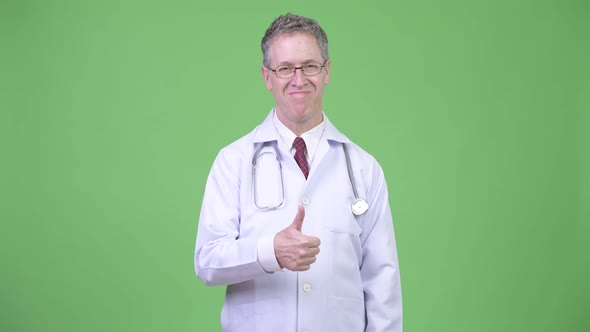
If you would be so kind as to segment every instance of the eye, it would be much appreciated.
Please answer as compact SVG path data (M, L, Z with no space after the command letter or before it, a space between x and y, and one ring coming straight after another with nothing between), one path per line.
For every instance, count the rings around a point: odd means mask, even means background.
M293 68L288 66L281 66L276 68L276 72L279 74L287 74L293 71Z
M312 72L315 71L319 70L319 69L321 66L319 64L315 63L310 63L306 65L305 66L305 70L312 71Z

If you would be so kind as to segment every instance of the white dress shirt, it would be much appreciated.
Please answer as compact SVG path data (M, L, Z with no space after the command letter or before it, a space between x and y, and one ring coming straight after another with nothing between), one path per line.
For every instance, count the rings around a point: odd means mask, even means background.
M313 163L318 144L323 133L325 125L325 116L323 116L323 120L320 124L306 132L301 135L306 144L306 158L309 166L313 168ZM292 156L296 155L295 154L295 149L293 146L293 142L297 136L279 120L275 110L273 120L280 138L286 145L291 147L290 150Z

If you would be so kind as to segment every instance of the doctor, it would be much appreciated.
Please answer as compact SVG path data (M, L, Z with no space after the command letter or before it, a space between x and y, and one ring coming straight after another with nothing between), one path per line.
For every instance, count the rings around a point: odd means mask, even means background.
M402 332L402 310L400 276L394 232L387 187L381 167L373 157L338 131L323 112L322 99L325 87L330 81L331 62L329 57L327 36L315 20L287 13L277 18L267 30L262 40L263 64L261 71L266 87L273 94L276 104L263 122L250 133L221 150L214 162L207 181L199 220L194 261L196 274L206 285L227 285L227 291L220 319L224 331L285 331L351 332L372 331ZM350 206L356 201L362 203L355 208Z

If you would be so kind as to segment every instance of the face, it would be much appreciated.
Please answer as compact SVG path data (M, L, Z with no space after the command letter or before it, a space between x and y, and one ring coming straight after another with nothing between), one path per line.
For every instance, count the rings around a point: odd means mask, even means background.
M277 115L280 121L297 134L301 134L322 122L322 100L325 86L329 83L330 60L319 74L312 76L305 76L301 70L296 70L294 78L279 78L270 70L263 66L261 69L267 89L272 92L276 103ZM279 36L271 43L270 54L271 63L269 67L274 69L279 66L291 66L298 67L312 61L322 63L324 62L320 49L314 37L306 34L299 33L290 35Z

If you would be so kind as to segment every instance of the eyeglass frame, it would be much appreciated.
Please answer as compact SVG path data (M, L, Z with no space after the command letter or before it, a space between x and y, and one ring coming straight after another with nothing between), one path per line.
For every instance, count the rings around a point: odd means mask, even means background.
M294 77L297 70L297 69L301 70L302 74L305 76L309 77L314 76L320 74L323 70L327 63L328 59L325 59L322 65L320 62L315 61L311 61L309 62L305 65L297 67L285 65L275 67L275 69L265 66L265 68L266 68L274 73L277 78L285 79L289 79ZM306 74L304 68L308 65L313 63L317 63L320 64L320 69L317 73L311 74ZM293 70L291 76L287 77L280 77L277 73L277 69L282 68L282 67L293 68Z

